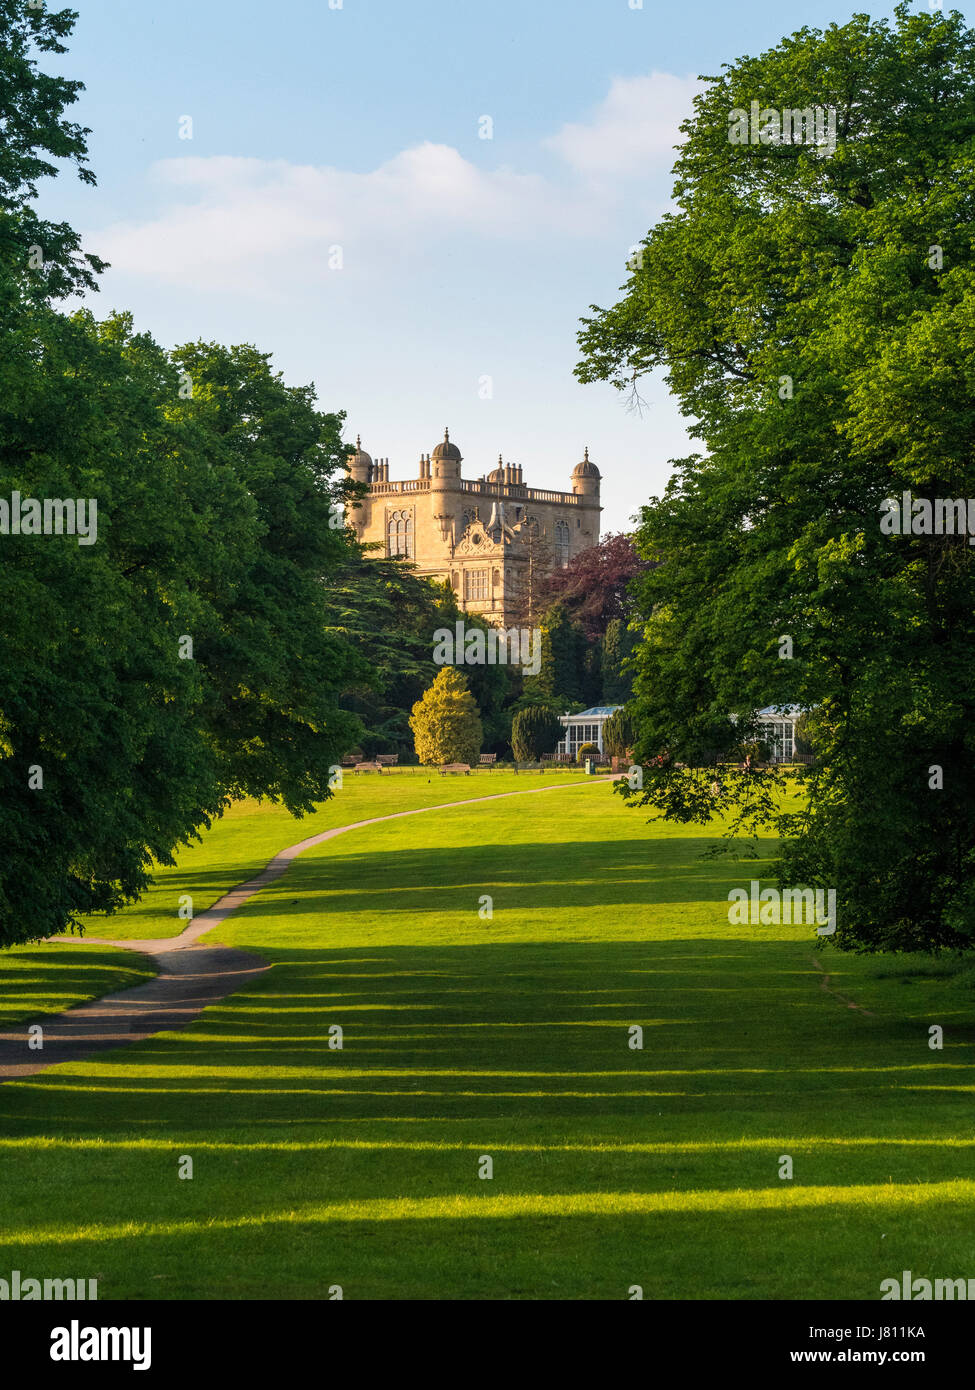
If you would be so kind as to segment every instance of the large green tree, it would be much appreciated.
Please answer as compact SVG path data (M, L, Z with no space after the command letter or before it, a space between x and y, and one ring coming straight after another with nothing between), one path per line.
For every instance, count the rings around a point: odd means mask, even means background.
M313 386L290 387L270 365L268 355L251 346L227 348L210 342L179 348L173 355L183 381L192 382L192 395L181 396L169 411L203 446L207 470L229 477L246 494L253 515L250 546L238 541L234 511L218 516L214 545L222 547L223 568L202 594L200 660L204 663L206 700L201 713L210 746L216 753L221 784L235 795L273 796L297 811L308 811L326 792L330 766L359 730L358 721L338 709L338 697L346 680L364 666L341 636L327 632L327 587L352 547L343 516L346 488L341 415L317 410Z
M41 71L40 57L63 52L75 15L35 8L24 0L0 0L0 582L0 945L56 934L90 911L114 909L143 891L151 870L238 796L271 796L300 814L328 795L330 768L361 732L356 718L338 707L339 694L358 672L358 659L341 636L326 632L325 584L350 548L341 511L347 494L340 416L318 412L311 387L289 388L255 348L196 344L169 355L121 314L100 324L85 310L66 317L52 306L72 291L92 290L101 261L84 253L72 228L40 219L33 207L38 182L65 160L89 183L84 130L64 117L81 85ZM18 497L57 509L63 527L36 533L31 520L21 528ZM63 530L64 503L84 503L84 536Z
M634 715L647 776L640 801L673 818L704 821L734 809L739 830L773 829L784 835L783 881L836 888L839 946L868 948L965 946L975 933L975 550L960 535L885 535L878 524L887 497L954 498L975 496L971 443L975 397L975 37L958 14L914 13L903 3L890 23L861 16L822 32L804 28L759 57L742 58L707 80L676 162L675 207L647 235L620 302L584 321L579 377L637 391L642 374L662 369L704 449L678 462L667 492L644 508L636 543L645 557L661 562L636 580L643 631ZM758 707L792 702L816 711L816 752L802 809L789 815L777 808L770 774L730 770L718 781L700 764L738 755ZM836 150L775 138L777 112L835 108ZM737 111L750 112L754 101L762 121L757 143L732 143Z
M356 714L364 727L360 745L366 755L412 751L413 741L408 722L410 710L433 679L437 669L432 658L434 629L440 625L439 595L431 582L417 576L412 566L403 561L372 555L367 545L352 549L326 588L330 630L352 643L364 660L363 668L341 695L341 706Z
M307 390L287 388L253 349L186 348L174 360L121 315L99 325L83 311L68 319L51 313L32 324L25 351L6 358L8 392L0 405L0 497L96 499L97 530L90 546L69 535L0 535L0 721L0 941L27 940L62 930L84 912L113 909L143 891L152 859L167 863L174 847L219 814L228 799L248 795L276 797L300 814L328 795L329 770L358 734L357 720L338 709L338 694L358 665L347 643L326 634L323 578L347 545L335 515L331 478L343 455L338 418L317 413ZM193 398L178 394L192 368Z

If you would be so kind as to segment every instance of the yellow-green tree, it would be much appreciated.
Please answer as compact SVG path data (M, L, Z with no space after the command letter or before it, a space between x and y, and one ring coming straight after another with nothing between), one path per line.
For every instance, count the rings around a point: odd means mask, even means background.
M453 762L475 763L479 757L483 736L482 725L477 705L469 690L466 678L451 666L445 666L421 698L413 707L410 719L417 756L423 765L437 765Z

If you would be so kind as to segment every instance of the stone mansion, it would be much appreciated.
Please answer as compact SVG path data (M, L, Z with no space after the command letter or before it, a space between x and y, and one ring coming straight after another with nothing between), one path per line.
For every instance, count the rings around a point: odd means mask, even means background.
M599 540L600 472L587 455L572 469L570 493L526 487L521 466L501 461L488 475L469 480L461 476L462 454L447 432L431 454L421 454L416 477L391 482L388 459L373 460L357 439L357 449L349 458L352 479L370 486L368 493L353 507L350 518L361 541L381 544L384 556L409 558L420 575L450 582L461 608L502 626L528 621L534 587L544 571L567 562Z

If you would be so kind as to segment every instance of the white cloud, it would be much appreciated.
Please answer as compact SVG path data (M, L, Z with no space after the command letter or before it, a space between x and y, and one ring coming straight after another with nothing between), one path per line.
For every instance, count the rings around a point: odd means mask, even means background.
M567 124L554 136L545 141L546 146L554 150L577 172L591 179L629 180L668 171L675 160L674 146L681 141L680 123L691 114L693 96L703 87L694 76L679 77L660 71L646 76L613 79L608 93L589 121Z
M403 151L374 171L362 173L245 158L191 158L161 161L153 167L153 178L162 188L167 210L145 222L118 223L85 240L119 272L151 277L189 287L242 290L272 293L275 282L296 284L296 261L305 276L325 278L330 246L341 245L346 270L380 265L386 255L399 255L407 241L417 252L455 235L524 238L571 228L577 233L599 220L596 208L581 217L575 198L552 187L542 176L504 170L484 171L447 146L426 143Z
M472 253L473 244L499 240L542 247L553 239L611 237L620 219L620 203L633 195L635 178L643 181L640 193L664 201L680 121L690 112L697 79L656 72L648 76L616 79L588 121L568 124L543 143L565 162L553 176L479 167L449 146L428 142L403 150L372 171L358 172L272 160L216 156L163 160L150 169L162 210L146 219L122 221L86 235L86 245L110 262L114 273L196 292L220 292L269 300L302 299L311 287L349 288L362 278L377 280L389 273L417 274L423 261ZM336 277L329 269L330 251L341 246L345 274ZM643 216L643 204L630 218L639 226Z

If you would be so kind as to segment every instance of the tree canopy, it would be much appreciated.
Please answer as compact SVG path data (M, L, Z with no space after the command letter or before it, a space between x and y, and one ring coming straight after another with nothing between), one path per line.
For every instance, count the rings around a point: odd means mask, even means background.
M338 692L360 665L346 641L326 634L323 577L345 551L344 532L329 526L335 503L330 479L342 456L338 417L317 413L307 389L287 388L257 351L198 344L170 357L122 315L99 324L82 311L70 318L48 313L31 325L27 343L7 332L6 388L0 407L0 496L96 499L97 539L90 546L69 535L1 535L0 600L6 619L0 628L0 927L3 941L31 939L62 930L82 913L118 907L145 888L150 860L169 862L173 848L220 812L228 799L247 795L276 797L300 814L328 795L329 771L360 731L355 717L338 709ZM179 399L180 370L193 370L194 398Z
M312 386L289 387L256 347L194 343L169 354L121 313L99 324L87 310L59 314L53 302L73 291L93 290L100 260L84 254L72 228L39 220L32 204L38 182L66 159L89 182L84 129L63 118L81 84L42 73L38 55L63 52L75 15L34 8L23 0L0 2L0 519L0 946L62 932L90 911L115 909L145 889L153 861L171 863L172 852L239 796L274 797L299 814L329 796L330 769L362 731L356 717L338 706L340 694L361 673L361 660L341 635L327 631L326 585L351 550L342 514L348 489L340 414L319 412ZM23 498L29 515L51 509L50 527L18 526ZM68 504L88 518L83 538L63 525Z
M349 640L365 663L355 682L343 691L340 704L360 718L364 731L359 744L368 757L380 752L412 753L414 744L409 722L411 709L440 670L434 659L435 633L462 618L466 629L488 629L487 621L474 614L462 614L450 585L418 576L409 561L375 555L373 545L355 546L328 586L327 602L332 630ZM512 668L488 663L463 667L484 724L485 743L499 753L507 747L511 716L507 699L520 678Z
M534 705L520 710L513 718L511 741L514 758L523 762L538 761L545 755L552 754L565 731L558 716L552 709L543 705Z
M608 755L622 758L627 756L634 746L636 739L636 727L630 712L623 705L608 717L603 728L603 746Z
M570 702L584 701L591 692L591 653L596 649L588 645L582 627L572 619L565 604L559 601L550 606L542 619L540 668L537 675L525 678L525 689L531 703Z
M662 369L704 451L677 461L666 492L643 508L635 544L645 559L659 562L635 581L642 634L634 711L646 774L640 801L662 815L705 822L733 808L738 830L772 829L784 835L783 881L836 888L839 946L933 948L971 944L975 925L975 555L965 535L884 534L879 525L885 499L975 497L971 442L975 405L975 36L958 14L914 13L902 3L889 23L860 15L822 31L804 28L764 54L728 64L697 98L675 166L675 207L648 232L619 302L584 319L578 376L631 390L645 372ZM704 763L740 750L757 708L788 702L815 711L815 753L801 810L782 812L767 773L744 771L723 777L718 795ZM739 145L729 141L729 115L755 101L764 109L836 108L836 152L785 141Z
M74 11L31 6L30 0L0 0L0 285L0 323L27 300L40 304L78 291L96 289L96 275L105 265L97 256L82 251L79 235L66 223L54 223L40 217L33 206L40 179L58 174L57 160L73 166L80 180L93 185L96 179L87 162L87 129L67 119L65 113L85 88L82 83L42 71L42 54L63 54L77 15Z
M611 622L628 619L633 610L634 602L630 590L631 580L646 568L648 562L639 555L630 536L623 533L609 534L597 544L587 548L572 558L566 566L553 568L546 576L544 593L549 604L560 601L571 618L581 626L588 640L594 642L603 638Z

